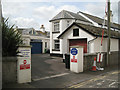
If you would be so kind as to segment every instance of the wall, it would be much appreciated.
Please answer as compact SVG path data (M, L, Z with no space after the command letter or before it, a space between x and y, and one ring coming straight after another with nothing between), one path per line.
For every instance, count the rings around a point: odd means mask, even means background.
M22 35L23 44L26 45L30 45L30 35Z
M50 49L50 39L43 39L42 42L43 42L42 47L42 53L45 53L45 49ZM45 48L45 42L47 42L47 48Z
M94 47L94 49L89 52L91 53L100 52L101 42L101 37L99 37L95 40L93 40L95 41L90 43L93 43ZM112 37L111 42L111 51L118 51L119 49L119 40L117 39L113 39ZM103 38L103 45L101 51L102 52L107 52L107 38ZM91 48L91 47L90 46L90 48Z
M50 23L50 53L55 53L62 54L63 50L62 52L63 48L62 50L63 44L62 44L63 42L64 41L60 40L60 51L52 51L53 48L54 50L54 40L57 39L59 38L57 38L60 34L61 33L68 27L67 25L67 21L69 21L69 25L70 25L75 21L71 19L60 19L62 20L57 20ZM51 33L54 32L54 22L55 22L58 21L60 22L59 29L60 27L60 33Z
M3 57L2 60L2 82L5 83L10 83L8 82L13 83L17 82L17 58L15 57Z
M94 57L97 57L97 54L85 54L84 57L84 70L88 70L92 69L93 61L94 61ZM118 63L119 57L118 59L120 52L120 51L118 52L111 52L110 56L109 65L109 66L113 66L118 65ZM106 67L107 63L106 65L107 60L106 62L107 58L107 53L102 53L104 54L103 57L103 62L101 63L101 67ZM97 61L97 67L99 63Z
M81 38L87 38L87 42L88 42L93 39L97 37L94 37L83 30L79 28L79 32L79 36L77 37L73 37L73 30L74 28L78 28L77 26L74 26L70 28L69 31L66 32L62 37L62 44L61 42L62 45L61 50L62 48L61 52L62 50L61 54L69 53L69 49L68 51L69 45L69 39L81 39L79 38L83 39ZM100 52L101 42L101 37L98 37L98 38L93 41L92 41L88 44L86 45L89 47L88 50L89 53L93 53ZM111 51L118 51L119 49L119 41L120 40L116 39L111 38ZM103 45L101 51L102 52L107 52L107 38L103 38Z
M69 31L65 33L62 40L63 40L62 47L63 45L62 50L62 54L69 53L69 39L78 39L87 38L87 43L90 39L91 40L95 38L89 34L81 29L79 29L79 36L75 37L73 37L73 29L75 28L79 28L77 26L73 26L73 28L72 26L70 30L69 28Z

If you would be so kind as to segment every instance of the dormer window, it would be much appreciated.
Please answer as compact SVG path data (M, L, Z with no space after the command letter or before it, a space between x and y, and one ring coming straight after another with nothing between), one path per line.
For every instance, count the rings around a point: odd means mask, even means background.
M54 22L54 29L55 33L57 31L59 31L59 22Z

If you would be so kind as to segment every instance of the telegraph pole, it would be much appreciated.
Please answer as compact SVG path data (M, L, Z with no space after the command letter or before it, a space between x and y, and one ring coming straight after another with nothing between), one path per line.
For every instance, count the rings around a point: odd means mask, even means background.
M110 10L110 0L108 0L107 4L108 2L108 17L106 18L108 18L107 22L108 26L107 24L108 28L108 35L107 48L107 67L109 65L110 55L110 34L111 36L110 27L110 21L111 23L110 18L110 13L111 15Z

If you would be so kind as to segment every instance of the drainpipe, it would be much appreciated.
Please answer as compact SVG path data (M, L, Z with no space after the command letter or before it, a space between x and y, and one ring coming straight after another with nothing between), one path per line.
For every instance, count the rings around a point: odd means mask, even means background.
M95 38L89 41L88 42L88 54L89 52L89 46L90 42L91 42L97 39L99 37L95 37Z

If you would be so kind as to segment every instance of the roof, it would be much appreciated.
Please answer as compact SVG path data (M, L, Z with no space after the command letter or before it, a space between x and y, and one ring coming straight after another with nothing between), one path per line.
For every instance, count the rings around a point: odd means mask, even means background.
M75 19L87 22L92 23L80 15L76 13L71 12L69 11L63 10L54 17L50 20L50 22L53 21L63 19Z
M100 18L96 16L91 15L80 11L79 12L83 14L92 20L100 25L102 25L104 20L105 19ZM117 29L119 29L120 31L120 24L112 23L111 22L111 27ZM107 20L105 20L105 26L107 26Z
M58 37L59 38L62 36L74 25L82 29L93 36L98 37L102 37L102 32L103 28L93 26L79 23L75 23L75 21L73 24L68 27L65 31L61 33ZM117 31L115 31L111 30L111 38L120 38L120 33ZM108 37L107 34L107 29L104 28L104 37Z
M32 28L17 28L18 32L22 34L24 33L28 33L32 31L33 30L35 29Z

